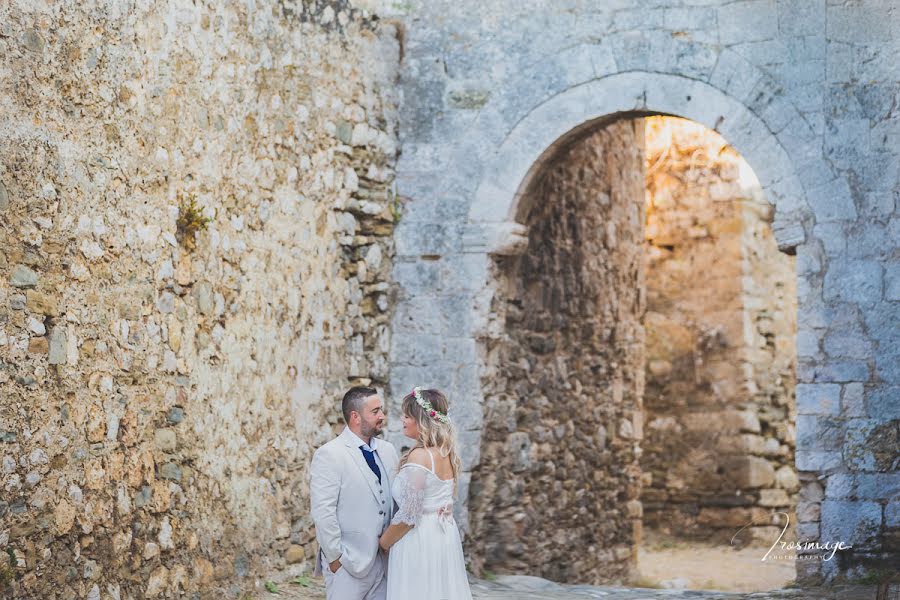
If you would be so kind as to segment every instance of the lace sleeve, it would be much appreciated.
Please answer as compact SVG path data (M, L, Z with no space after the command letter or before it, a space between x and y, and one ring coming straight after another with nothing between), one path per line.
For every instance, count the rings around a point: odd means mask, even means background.
M415 526L423 511L427 470L413 466L405 466L398 473L397 487L398 494L395 498L398 508L391 522L393 524L404 524Z

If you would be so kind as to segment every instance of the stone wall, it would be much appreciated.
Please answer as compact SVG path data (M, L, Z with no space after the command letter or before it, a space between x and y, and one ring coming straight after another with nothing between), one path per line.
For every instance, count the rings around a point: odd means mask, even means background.
M386 385L393 220L391 188L396 150L394 76L400 51L395 31L338 2L197 3L140 1L129 3L5 3L0 10L0 430L0 553L16 555L15 592L20 598L124 598L233 596L253 582L247 575L289 562L309 566L313 552L306 470L313 449L331 436L341 393L352 380Z
M529 190L523 221L528 228L528 246L523 255L497 259L497 277L504 283L493 302L498 335L486 340L487 366L483 379L486 398L481 463L473 474L470 493L471 533L468 539L468 552L489 571L525 572L554 580L593 583L626 578L634 562L641 522L639 448L642 433L643 335L640 319L643 309L643 122L623 120L601 129L547 159Z
M719 135L696 123L669 117L647 118L647 315L647 366L645 404L646 432L641 463L644 474L644 524L678 535L729 540L743 525L758 524L747 532L770 544L778 534L768 513L774 510L793 512L799 483L793 466L796 311L793 259L779 252L770 228L771 212L748 165Z
M480 369L485 360L477 341L490 314L491 252L522 236L514 221L524 182L546 151L570 133L596 120L631 112L678 115L720 132L749 162L775 212L772 228L779 247L796 250L798 326L796 469L802 482L798 532L802 539L855 545L827 563L813 556L798 562L798 575L805 579L859 575L900 555L896 503L900 466L887 457L896 456L900 402L900 263L898 259L900 178L900 113L895 108L900 69L899 11L881 1L711 0L583 3L571 2L415 0L404 4L406 34L400 83L404 96L401 117L402 154L397 167L398 192L409 199L405 209L417 218L396 228L397 250L411 265L395 274L401 290L418 289L427 279L435 282L430 298L432 321L453 321L454 360L439 352L421 356L414 368L451 384L450 395L477 407L483 399ZM424 344L422 332L393 329L392 380L409 368L405 357ZM439 247L440 265L413 265L417 257ZM477 448L482 423L471 420L467 448ZM422 230L437 232L427 248L419 238ZM397 312L410 310L409 296L400 295Z

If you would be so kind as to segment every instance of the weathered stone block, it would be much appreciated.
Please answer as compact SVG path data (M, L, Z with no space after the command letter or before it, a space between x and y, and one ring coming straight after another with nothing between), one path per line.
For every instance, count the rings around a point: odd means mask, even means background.
M734 481L735 485L741 488L752 488L770 486L774 481L775 472L770 462L764 459L750 456L751 457L739 457L726 461L726 472L729 478Z
M883 342L879 344L879 351L875 354L876 360L876 375L883 381L890 384L896 385L900 384L900 336L892 343L887 343Z
M885 282L884 299L891 301L896 301L900 300L900 263L892 262L885 266Z
M832 301L836 300L857 303L863 305L873 305L882 299L882 267L878 262L867 260L836 259L831 261L825 276L823 292L825 301Z
M841 413L843 416L856 417L861 417L866 416L865 397L864 387L862 383L850 383L842 386L841 401Z
M791 466L783 466L775 471L775 481L777 486L791 493L796 492L800 487L800 483L795 471Z
M817 522L820 520L821 508L821 504L817 502L810 502L800 501L797 506L797 516L798 522L804 523L805 522Z
M286 564L296 564L305 561L305 549L301 546L291 544L285 552L284 557Z
M29 340L28 351L31 354L49 354L49 343L47 337L34 337Z
M784 489L761 489L760 494L759 505L766 507L786 507L790 505L790 500Z
M837 384L797 384L796 392L797 413L809 415L837 415L840 411L840 398L841 386Z
M833 382L837 383L856 382L865 382L869 381L870 375L870 368L867 362L863 361L845 360L826 360L814 368L814 378L816 382Z
M165 428L155 430L154 439L155 446L160 450L167 452L173 452L177 446L177 437L175 432L173 429Z
M876 541L882 520L882 507L879 503L860 501L832 500L825 499L821 507L821 538L823 542L828 541L834 543L840 541L852 546L857 550L871 548Z
M49 346L48 350L49 356L48 360L51 365L65 364L67 360L67 345L66 328L58 326L51 330L49 338Z
M842 464L842 457L840 452L832 451L824 451L806 450L798 449L795 455L795 459L798 471L822 471L835 468Z
M855 475L856 484L855 495L858 499L877 501L894 501L900 494L900 473L894 472L890 473L859 473Z
M872 355L873 346L871 341L862 333L852 333L841 331L837 331L826 334L824 342L824 348L829 357L861 359L865 359Z
M26 293L26 308L32 312L48 316L58 316L59 312L57 299L34 290L28 290Z
M20 288L34 288L38 282L38 276L32 269L20 264L14 267L10 275L9 282L13 287Z
M844 461L850 468L866 471L891 469L897 456L897 449L900 445L900 441L897 437L896 427L893 423L870 419L849 419L846 425L846 436L844 442Z

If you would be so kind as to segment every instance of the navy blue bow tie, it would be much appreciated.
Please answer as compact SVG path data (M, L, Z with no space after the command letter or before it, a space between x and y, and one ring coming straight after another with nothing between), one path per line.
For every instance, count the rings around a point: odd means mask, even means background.
M361 450L368 465L373 472L376 476L380 485L381 482L381 473L374 456L374 451L370 450L366 450L364 446L360 446L360 451Z

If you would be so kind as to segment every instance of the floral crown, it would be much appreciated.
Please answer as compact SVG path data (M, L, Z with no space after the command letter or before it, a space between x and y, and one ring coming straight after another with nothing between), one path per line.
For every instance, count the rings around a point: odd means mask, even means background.
M429 416L436 420L446 424L450 424L450 417L433 408L431 404L421 393L422 388L417 386L412 390L416 401L425 411Z

